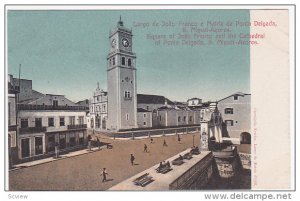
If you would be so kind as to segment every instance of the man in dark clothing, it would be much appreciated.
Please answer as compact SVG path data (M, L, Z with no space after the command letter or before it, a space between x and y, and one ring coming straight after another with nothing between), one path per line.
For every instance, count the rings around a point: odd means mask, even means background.
M178 133L178 141L180 144L181 139Z
M166 140L164 138L163 146L167 146Z
M97 136L97 140L96 143L99 150L100 150L100 141L98 137Z
M103 168L102 173L101 172L100 176L103 176L102 182L106 182L107 180L106 175L108 175L107 171L106 173L106 168Z
M134 165L134 162L135 158L132 153L130 159L132 165Z
M146 143L145 145L144 143L144 152L148 152L147 147Z

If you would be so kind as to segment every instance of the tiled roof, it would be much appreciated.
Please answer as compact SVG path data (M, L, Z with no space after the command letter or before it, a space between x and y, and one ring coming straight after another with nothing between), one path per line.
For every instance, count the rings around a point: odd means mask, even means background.
M222 99L221 99L218 101L216 102L219 102L233 96L240 96L244 97L246 95L251 95L251 94L240 92L236 92L238 93L235 93Z
M138 112L151 112L147 110L142 108L138 108L137 111Z
M140 104L138 103L151 104L165 104L165 101L167 101L167 104L172 105L174 105L174 103L168 99L163 96L157 95L141 94L137 94L137 103Z

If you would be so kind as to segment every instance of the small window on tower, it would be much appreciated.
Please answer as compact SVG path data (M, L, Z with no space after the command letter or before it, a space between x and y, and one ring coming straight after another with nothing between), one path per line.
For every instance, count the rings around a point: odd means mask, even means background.
M129 57L128 62L128 66L131 66L131 59Z
M112 60L112 65L115 65L115 57L113 57Z
M125 65L125 57L122 57L122 65Z

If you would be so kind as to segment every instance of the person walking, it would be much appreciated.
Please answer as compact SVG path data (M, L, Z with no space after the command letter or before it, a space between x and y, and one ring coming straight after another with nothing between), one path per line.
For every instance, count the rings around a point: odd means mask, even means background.
M167 146L166 140L164 138L163 145L163 146Z
M145 145L144 143L144 152L148 152L147 147L146 143Z
M178 135L178 141L180 144L181 139L178 133L177 137Z
M131 165L134 165L134 162L135 158L133 154L132 153L130 157Z
M98 137L97 136L97 141L96 142L98 149L99 151L100 149L100 141Z
M102 182L106 182L107 180L106 174L107 176L108 174L106 170L106 168L103 168L103 169L100 175L101 176L103 177Z

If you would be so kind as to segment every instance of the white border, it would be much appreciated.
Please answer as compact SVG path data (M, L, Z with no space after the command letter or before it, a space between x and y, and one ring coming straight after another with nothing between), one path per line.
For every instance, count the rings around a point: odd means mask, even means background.
M295 164L294 159L294 151L293 147L294 145L295 119L293 111L295 111L294 103L295 103L294 99L295 95L294 91L295 87L294 73L295 73L294 67L295 63L294 64L295 53L293 45L295 41L294 36L294 27L290 25L290 34L292 34L290 45L290 69L291 104L290 108L291 112L291 135L291 142L292 164L293 168ZM63 192L65 193L47 192L47 195L52 195L45 197L45 192L18 192L17 194L25 194L29 195L30 200L39 200L42 198L47 200L60 199L64 196L69 196L63 199L84 200L91 198L97 199L99 195L98 192L79 193L75 192ZM122 200L129 195L131 200L140 200L142 196L147 200L152 200L156 198L165 199L170 199L170 194L153 193L149 194L140 194L141 192L133 194L124 192L119 192L117 193L105 193L106 195L102 194L100 198L115 200ZM160 9L206 9L233 9L229 6L210 6L206 5L202 6L197 5L187 6L176 6L168 5ZM259 6L250 6L240 5L238 6L234 6L234 9L277 9L279 8L292 10L290 6L271 6L267 5ZM125 6L113 6L109 5L102 6L96 5L98 6L84 6L80 8L89 10L96 9L121 9ZM190 192L188 198L186 193L176 193L176 200L197 199L198 195L194 192ZM70 10L76 8L77 10L79 6L72 5L67 7L62 8L61 10ZM48 5L46 9L44 6L30 6L30 8L45 10L49 9ZM294 25L294 8L292 13L290 11L290 24ZM275 1L271 1L267 3L296 3L296 1L285 1L281 2ZM44 3L63 3L67 1L51 0ZM141 10L144 6L126 6L126 9L136 8ZM5 128L6 132L8 127L3 125L4 119L0 119L0 127ZM24 3L23 1L18 1L12 0L5 3ZM8 197L9 191L1 195L6 200ZM222 1L211 0L207 3L222 3ZM32 0L26 3L36 3L40 4L41 2L36 0ZM159 9L158 6L154 6L146 6L149 9ZM250 3L263 3L262 0L255 0ZM16 9L16 6L7 6L6 9ZM66 2L69 3L86 3L76 0L72 2ZM183 3L199 3L197 2L187 0ZM20 9L29 9L29 6L21 6ZM111 0L102 3L112 3L117 1ZM99 3L99 1L94 0L87 3ZM58 6L51 6L49 7L55 9L59 10ZM241 2L237 1L232 1L230 2L238 4ZM157 3L164 3L167 1L161 0ZM7 69L7 58L5 58L5 65ZM133 1L133 3L140 3L140 1ZM6 160L6 167L8 170L8 163ZM6 28L7 24L6 23L2 26ZM167 3L179 3L177 1ZM116 3L123 3L121 0ZM2 12L7 12L3 8ZM2 17L7 13L2 13ZM7 83L5 83L5 88L7 88ZM7 104L7 97L2 97L5 98ZM295 186L294 181L293 182L292 186ZM5 113L7 116L7 112L5 109ZM294 177L294 169L292 173ZM5 52L7 50L5 46ZM201 198L204 198L203 194ZM7 148L7 141L6 143L5 142ZM8 72L6 68L6 73ZM2 171L3 166L1 166ZM207 2L200 2L205 3Z

